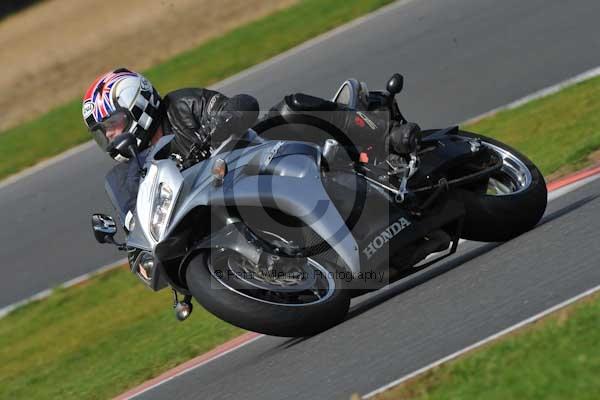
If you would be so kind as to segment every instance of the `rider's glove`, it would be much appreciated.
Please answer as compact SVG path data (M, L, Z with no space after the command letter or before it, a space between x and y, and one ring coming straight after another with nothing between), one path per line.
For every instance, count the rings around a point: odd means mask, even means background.
M233 112L222 110L209 118L207 122L203 127L203 131L207 133L204 140L211 140L212 142L219 143L226 139L229 135L233 133L233 122L236 117Z
M240 94L229 99L220 110L210 113L208 120L208 129L212 141L219 143L231 136L237 136L249 129L257 120L259 112L259 108L258 103L254 97L244 94Z

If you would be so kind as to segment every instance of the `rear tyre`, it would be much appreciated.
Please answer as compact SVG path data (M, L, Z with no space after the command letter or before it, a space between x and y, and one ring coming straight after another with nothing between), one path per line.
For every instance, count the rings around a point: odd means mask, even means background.
M239 282L233 282L228 273L215 273L218 267L211 264L213 257L209 256L208 252L200 252L190 261L186 273L188 286L195 299L210 312L222 319L241 328L273 336L296 337L310 336L325 330L341 322L347 314L350 302L350 291L342 287L343 281L335 277L335 270L329 266L317 264L333 276L331 282L335 285L322 300L309 304L286 304L269 301L261 291L261 297L253 294L258 292L239 290Z
M503 157L504 165L501 171L490 179L487 186L495 189L496 193L491 194L489 189L485 193L463 189L458 192L465 204L466 214L462 237L469 240L489 242L499 242L509 240L535 227L542 217L545 211L547 203L547 190L545 181L540 171L529 159L516 150L505 144L491 138L468 132L460 131L459 136L482 140L482 145L486 145Z

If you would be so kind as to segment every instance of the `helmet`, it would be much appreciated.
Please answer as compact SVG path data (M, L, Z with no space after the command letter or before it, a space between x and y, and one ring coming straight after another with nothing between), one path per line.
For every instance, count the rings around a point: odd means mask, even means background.
M161 121L161 99L158 93L147 79L140 74L126 69L120 68L102 75L96 79L88 89L83 99L83 105L82 112L84 120L93 137L100 147L119 162L128 159L116 153L109 145L114 138L125 132L131 133L136 137L138 147L141 151L149 146L152 138Z

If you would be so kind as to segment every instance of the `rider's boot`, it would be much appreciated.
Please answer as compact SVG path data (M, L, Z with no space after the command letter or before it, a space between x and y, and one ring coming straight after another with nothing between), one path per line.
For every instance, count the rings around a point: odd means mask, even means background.
M405 124L394 126L384 140L385 142L385 148L388 154L407 155L412 154L417 151L421 138L421 130L418 124L410 122Z

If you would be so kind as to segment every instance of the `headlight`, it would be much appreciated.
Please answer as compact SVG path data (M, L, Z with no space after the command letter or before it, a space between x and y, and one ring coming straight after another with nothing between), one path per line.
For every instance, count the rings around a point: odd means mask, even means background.
M151 223L150 226L150 231L155 240L159 241L164 230L165 229L168 217L173 201L173 193L168 184L163 182L159 186L154 199Z

